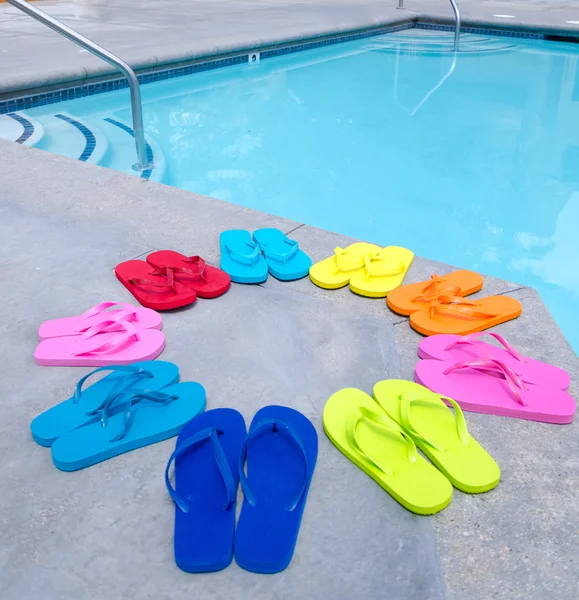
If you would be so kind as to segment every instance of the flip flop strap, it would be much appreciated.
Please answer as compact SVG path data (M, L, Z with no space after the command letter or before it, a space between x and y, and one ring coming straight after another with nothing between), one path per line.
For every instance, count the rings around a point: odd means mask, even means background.
M135 314L136 310L135 307L128 303L122 302L107 301L98 304L94 306L80 315L81 319L85 320L102 313L107 312L108 309L117 306L121 307L122 311L129 311ZM113 311L108 311L110 314ZM119 311L115 311L115 312L121 312Z
M411 420L411 411L412 405L420 404L435 408L442 408L447 411L448 409L442 400L448 401L453 407L455 411L455 419L457 434L461 443L465 446L469 445L471 438L466 423L463 412L457 402L452 399L435 394L426 395L422 391L418 392L409 392L405 393L400 396L400 410L402 426L415 437L435 450L440 451L445 451L444 448L432 442L418 432Z
M199 276L206 283L206 276L205 272L206 268L206 261L201 257L197 255L193 256L187 257L182 261L189 263L191 265L192 271L190 271L190 274Z
M284 253L279 253L272 250L268 249L267 244L264 244L259 246L264 255L269 258L286 264L287 260L293 258L297 253L299 249L298 242L292 240L288 240L284 239L283 242L291 247L289 251Z
M398 275L403 273L406 269L405 265L401 263L396 266L390 268L380 269L373 265L371 261L383 261L383 258L376 258L378 254L374 255L365 255L363 258L366 275L366 279L373 277L385 277Z
M435 299L442 294L448 294L455 295L460 292L460 287L456 285L454 286L447 286L441 290L437 290L437 286L448 283L444 277L439 277L436 273L430 276L431 281L423 287L419 295L412 299L411 302L430 301Z
M345 264L344 259L352 259L356 255L352 255L348 251L337 246L334 250L334 258L337 268L334 272L335 275L341 272L347 273L359 270L364 266L363 257L357 255L356 260L350 260L350 264Z
M161 275L166 277L173 282L172 287L175 281L182 283L185 283L179 275L186 275L198 277L205 281L204 269L205 267L205 260L199 259L204 263L201 265L197 264L194 270L187 268L175 266L167 266L167 265L156 267L154 271L150 274L157 276ZM192 259L201 257L189 257Z
M137 342L139 338L137 329L131 323L124 321L104 321L99 324L91 328L81 336L78 342L84 342L96 336L112 323L117 323L122 326L125 332L113 337L108 338L105 342L99 343L98 337L94 340L96 345L92 347L81 350L76 350L71 353L73 356L77 356L87 354L97 355L106 354L122 346L128 341L134 338Z
M373 425L380 428L381 431L398 440L404 442L407 447L408 458L411 463L415 463L417 459L418 455L415 443L408 434L385 414L381 414L364 407L360 407L359 412L351 416L347 431L348 439L359 456L386 475L391 476L395 473L391 469L381 464L375 459L368 455L362 448L356 435L358 425L364 420L368 421Z
M245 498L251 506L256 506L257 500L250 488L249 484L244 468L247 457L249 444L258 436L268 434L279 434L292 444L300 453L304 461L304 476L294 498L285 509L290 512L295 509L303 497L308 485L309 467L307 453L297 433L291 426L283 421L272 418L260 420L248 435L243 445L238 464L240 480L241 485ZM278 467L283 469L283 464Z
M88 414L92 416L98 415L104 428L108 422L109 417L121 411L112 411L113 404L114 406L118 400L125 398L124 402L120 402L126 412L132 400L136 398L145 399L156 401L163 401L168 399L169 395L161 391L141 390L133 390L119 389L114 394L110 393L104 401L95 409Z
M174 269L167 267L163 267L161 273L155 273L155 270L160 271L161 268L157 269L156 266L150 274L165 277L165 281L155 281L144 278L131 278L127 281L135 286L145 286L165 288L170 288L174 293L178 293L174 286L175 282Z
M173 279L185 284L179 276L179 275L184 274L198 277L206 282L205 271L206 262L199 256L191 256L180 259L180 262L185 262L191 265L191 266L187 268L173 265L163 265L156 262L148 257L148 262L156 269L150 274L169 276L167 271L169 268L172 272Z
M451 313L452 316L457 316L476 319L486 319L498 316L494 313L488 313L472 307L480 307L479 303L467 300L461 297L440 295L435 301L430 304L430 317L434 318L436 313Z
M110 415L110 410L116 399L125 396L129 396L125 402L125 411L123 416L124 426L123 430L109 441L114 442L119 441L125 437L131 427L134 417L135 412L141 407L158 408L163 407L179 398L178 396L170 395L159 391L155 392L121 392L115 397L111 398L105 406L101 410L101 423L103 427L107 426L108 420Z
M244 244L252 250L252 252L244 253L238 251L230 246L226 245L225 247L229 254L232 259L238 263L251 266L255 264L256 259L260 256L260 251L257 245L248 243Z
M456 370L467 369L474 369L489 372L500 375L502 379L506 382L512 394L521 405L528 406L522 397L520 391L527 391L523 382L516 373L506 365L500 361L495 359L481 359L479 360L459 362L447 368L442 374L446 375Z
M153 373L147 370L129 365L118 365L116 366L107 366L98 368L84 376L77 382L73 397L73 403L76 404L80 402L82 395L82 388L86 380L93 375L99 372L110 371L119 371L128 373L127 377L119 378L118 382L113 386L107 398L112 395L116 395L121 387L134 377L139 377L146 376L150 378L154 377Z
M130 322L137 315L135 306L128 309L121 309L113 311L107 311L100 314L110 315L107 319L108 325L100 330L100 332L104 332L115 331L119 321L126 321ZM75 331L80 334L85 333L92 327L88 325ZM102 320L98 324L103 322Z
M218 437L220 432L215 428L206 428L189 437L175 449L168 461L165 472L165 481L167 489L172 499L182 512L188 513L190 509L189 505L186 499L175 490L170 482L169 473L172 462L177 459L197 448L205 442L210 442L212 447L214 459L223 481L225 487L227 499L225 504L223 505L222 510L226 511L234 504L236 496L236 485L226 456Z
M497 340L502 345L506 352L519 362L526 363L525 358L516 351L503 337L496 333L492 332L476 332L476 333L465 335L460 339L448 345L444 350L449 350L457 346L462 345L474 346L485 353L485 355L490 356L484 349L485 342L477 339L486 335L490 336Z

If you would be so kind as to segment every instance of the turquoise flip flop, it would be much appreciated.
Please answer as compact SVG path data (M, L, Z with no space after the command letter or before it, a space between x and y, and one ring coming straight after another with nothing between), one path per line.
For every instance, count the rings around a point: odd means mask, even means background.
M65 471L75 471L141 447L162 441L178 434L185 424L205 409L205 390L199 383L186 382L169 386L158 392L143 391L131 393L122 392L118 395L124 399L124 412L111 415L109 411L110 406L119 397L114 397L100 409L101 420L70 432L57 439L52 446L52 457L54 465L59 469Z
M163 361L144 361L127 365L102 367L92 371L79 380L72 397L58 404L37 416L31 423L30 428L33 439L40 445L50 447L57 438L75 429L99 420L99 410L121 391L139 392L144 390L155 391L179 382L179 369L174 363ZM83 390L83 386L88 378L97 373L111 371L111 373ZM122 410L124 406L114 403L109 410L112 415Z
M265 228L254 231L253 238L258 245L266 260L269 272L278 279L284 281L289 281L299 279L307 276L312 265L312 260L300 249L297 241L289 239L281 230L274 228Z
M232 281L239 283L262 283L268 278L268 266L266 260L260 253L259 247L254 243L249 232L245 230L227 230L220 234L221 257L220 264L221 269L230 275Z

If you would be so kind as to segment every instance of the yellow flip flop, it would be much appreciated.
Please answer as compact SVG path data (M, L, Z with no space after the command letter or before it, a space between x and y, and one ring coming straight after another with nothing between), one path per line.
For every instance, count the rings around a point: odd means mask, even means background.
M337 289L346 286L349 282L352 275L357 271L364 267L364 256L367 255L375 254L381 250L380 246L375 245L363 242L357 242L344 249L339 247L335 248L334 255L315 264L310 268L309 275L313 283L320 287L327 289Z
M374 255L365 255L364 260L364 268L352 275L350 279L350 289L357 294L370 297L385 297L391 291L401 285L414 257L413 252L405 248L394 246L390 246L382 249Z
M374 480L405 508L417 514L430 515L440 511L450 503L452 496L452 486L446 477L435 468L419 454L411 437L394 421L385 412L371 397L359 389L346 388L331 396L324 407L323 416L324 430L331 441L343 454Z
M423 386L413 382L402 380L386 380L377 383L374 387L374 396L377 402L396 423L404 429L420 449L449 480L459 490L473 494L489 491L498 485L500 478L500 468L484 448L469 434L462 410L454 400L437 395ZM450 403L454 409L454 414L445 403Z

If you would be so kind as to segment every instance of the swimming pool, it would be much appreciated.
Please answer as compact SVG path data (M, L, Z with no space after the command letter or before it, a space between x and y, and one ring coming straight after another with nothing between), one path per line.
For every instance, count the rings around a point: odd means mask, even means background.
M453 33L415 29L359 40L154 83L143 86L145 125L157 165L151 176L164 183L384 245L403 245L423 256L536 288L577 352L579 348L579 329L572 310L579 297L579 271L574 264L579 250L579 130L579 81L576 45L503 37L464 34L461 38L462 51L455 60L451 51ZM120 90L24 111L34 120L45 125L45 144L70 122L60 118L58 124L46 122L59 112L104 135L110 147L101 146L101 164L127 171L119 162L119 145L126 164L134 161L131 139L122 138L122 124L130 122L128 90ZM83 131L77 126L73 137L79 145ZM70 142L60 152L75 155Z

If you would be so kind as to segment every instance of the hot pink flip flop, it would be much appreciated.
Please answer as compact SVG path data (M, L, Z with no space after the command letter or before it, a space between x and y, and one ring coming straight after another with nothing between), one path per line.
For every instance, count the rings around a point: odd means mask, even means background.
M111 332L125 331L118 321L129 321L139 329L162 329L162 319L158 313L148 308L136 307L128 303L107 301L96 305L81 315L70 317L49 320L41 324L38 333L41 340L56 337L79 335L86 332L89 328L104 321L113 321L106 331Z
M93 367L115 365L122 365L145 360L151 360L160 355L165 345L165 337L163 333L155 329L146 329L138 330L131 322L110 320L103 321L89 329L80 336L69 336L46 339L40 342L35 351L34 356L37 364L44 366L89 366ZM122 325L122 332L109 332L106 328L115 323Z
M518 377L507 365L495 359L480 359L467 362L449 363L437 360L423 360L418 363L415 370L415 380L437 394L454 399L466 411L512 417L536 421L561 424L570 423L573 419L576 408L575 400L565 391L533 384Z
M521 355L501 336L492 332L479 332L463 336L444 334L436 335L424 339L419 343L418 354L421 358L442 360L451 363L459 361L465 361L481 359L495 359L501 361L516 373L519 377L527 382L555 389L567 390L570 383L570 375L561 368ZM501 344L503 349L478 339L486 335L491 336Z

